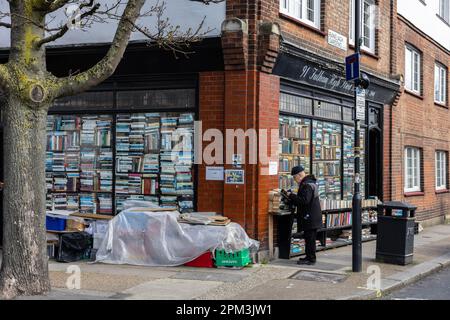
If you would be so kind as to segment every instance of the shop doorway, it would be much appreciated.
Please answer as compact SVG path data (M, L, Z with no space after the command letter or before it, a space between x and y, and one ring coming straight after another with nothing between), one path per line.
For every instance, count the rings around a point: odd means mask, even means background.
M367 188L367 196L376 196L380 199L382 199L383 192L383 170L382 145L381 114L381 109L374 107L369 107L369 123L368 142L367 171L368 175Z

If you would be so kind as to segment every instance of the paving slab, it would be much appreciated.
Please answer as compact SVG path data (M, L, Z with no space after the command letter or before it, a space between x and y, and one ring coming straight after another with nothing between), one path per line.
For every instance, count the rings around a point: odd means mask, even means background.
M249 275L245 274L237 274L225 273L203 272L196 272L190 271L192 272L182 272L178 273L171 277L173 279L197 280L204 281L229 282L238 282L242 280Z
M222 284L222 282L192 280L172 279L160 279L141 284L120 293L124 295L124 300L186 300L193 299Z

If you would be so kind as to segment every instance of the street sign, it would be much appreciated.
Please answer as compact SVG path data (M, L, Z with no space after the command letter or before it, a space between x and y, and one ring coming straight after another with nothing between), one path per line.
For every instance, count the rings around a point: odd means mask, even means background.
M346 80L349 81L359 79L360 75L360 55L361 54L357 53L350 56L346 57L345 61L346 65Z
M366 90L359 87L357 87L356 90L356 119L363 121L365 121L366 117Z

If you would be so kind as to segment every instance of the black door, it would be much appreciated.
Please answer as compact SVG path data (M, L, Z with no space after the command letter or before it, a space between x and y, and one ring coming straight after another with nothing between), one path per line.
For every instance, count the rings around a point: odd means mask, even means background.
M383 179L383 159L382 155L383 147L383 142L381 109L377 107L369 107L369 126L368 139L367 172L368 176L367 191L367 196L376 196L380 199L382 199L383 189L382 183Z

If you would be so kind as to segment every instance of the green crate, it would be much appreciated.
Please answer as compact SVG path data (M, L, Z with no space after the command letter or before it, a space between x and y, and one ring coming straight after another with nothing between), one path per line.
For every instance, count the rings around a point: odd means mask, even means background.
M248 248L232 253L228 253L224 250L215 250L215 263L217 267L244 267L251 263L250 253Z

